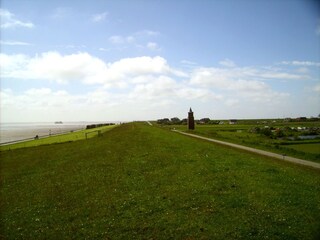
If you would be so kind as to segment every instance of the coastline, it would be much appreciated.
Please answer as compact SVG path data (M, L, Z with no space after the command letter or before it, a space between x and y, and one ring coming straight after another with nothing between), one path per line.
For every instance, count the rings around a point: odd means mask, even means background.
M39 140L40 139L41 139L53 136L61 135L66 134L73 132L81 131L81 130L85 129L85 127L83 128L64 128L63 131L61 129L56 131L49 129L49 135L47 130L43 129L25 130L21 130L14 133L11 133L7 135L1 135L0 147L1 146L8 145L21 142L27 141L34 140L37 135Z
M32 122L26 123L28 122L10 123L0 123L0 146L8 145L20 142L33 140L37 135L39 139L57 135L69 133L86 129L87 125L106 123L111 123L118 124L122 122L116 121L94 121L90 122L82 121L77 122L65 122L61 123L45 122Z
M101 123L99 122L68 122L60 124L42 122L40 123L0 123L0 145L4 145L11 144L19 142L31 140L38 136L39 138L43 138L60 134L64 134L85 129L87 125L92 124Z

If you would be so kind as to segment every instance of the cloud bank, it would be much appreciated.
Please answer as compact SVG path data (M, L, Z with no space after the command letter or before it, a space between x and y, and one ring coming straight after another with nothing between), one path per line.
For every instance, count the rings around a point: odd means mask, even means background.
M227 108L230 113L230 108L234 109L234 117L238 117L240 113L245 114L249 117L257 115L262 117L273 112L280 115L285 109L289 110L288 104L291 97L291 92L275 90L272 85L272 81L301 81L309 78L305 73L290 72L274 67L238 67L230 60L224 60L220 62L221 67L204 67L193 65L183 70L172 67L165 58L158 56L153 57L147 56L125 58L112 62L108 62L84 52L63 55L58 52L46 52L33 56L18 54L0 54L1 78L7 81L45 81L49 87L25 89L21 92L15 92L11 89L2 89L1 94L1 108L5 116L17 116L16 112L23 112L28 111L39 115L41 111L51 111L60 112L62 116L67 117L71 120L89 120L87 112L102 112L95 116L103 120L109 117L102 113L107 110L113 116L112 120L129 120L147 115L151 118L164 117L165 112L179 116L179 112L175 113L170 110L179 108L183 109L192 106L198 107L201 114L210 113L211 106L216 115L222 115ZM87 86L88 91L80 93L70 91L80 85ZM318 85L313 91L318 93ZM68 113L72 109L74 115ZM136 112L145 112L140 115ZM129 116L131 119L123 119Z

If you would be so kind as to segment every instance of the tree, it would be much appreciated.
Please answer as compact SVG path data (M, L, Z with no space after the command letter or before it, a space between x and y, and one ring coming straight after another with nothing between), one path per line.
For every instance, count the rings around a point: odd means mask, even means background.
M199 120L201 121L200 122L207 124L209 123L210 119L211 118L203 118Z
M285 135L283 131L282 130L278 128L277 130L276 128L275 135L278 139L279 138L286 136Z
M171 118L172 125L173 124L180 124L181 122L181 120L177 117L173 117L175 118Z
M272 136L272 132L270 128L264 128L260 130L260 133L268 137L271 137Z
M171 121L167 118L163 118L165 119L158 119L157 122L159 124L169 124L170 122Z

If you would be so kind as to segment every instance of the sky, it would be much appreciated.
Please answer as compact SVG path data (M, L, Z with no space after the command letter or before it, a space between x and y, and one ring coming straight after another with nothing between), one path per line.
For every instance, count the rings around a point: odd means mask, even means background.
M12 0L2 0L0 6L1 29L0 75L1 79L0 108L0 122L102 121L152 120L175 117L185 118L191 106L196 119L207 117L211 119L231 119L305 117L319 116L320 110L320 2L309 0L115 0L72 0L68 1Z

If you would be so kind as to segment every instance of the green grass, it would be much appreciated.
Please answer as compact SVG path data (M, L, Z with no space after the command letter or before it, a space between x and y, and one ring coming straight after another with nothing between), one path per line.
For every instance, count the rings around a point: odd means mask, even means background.
M320 156L320 143L310 143L308 144L302 144L286 145L285 147L296 150L296 151L300 151L308 153L319 154Z
M312 140L298 141L300 144L305 142L309 144L312 143L316 143L318 144L313 144L308 148L303 149L298 147L296 149L288 147L292 142L284 140L274 139L259 134L247 132L256 125L244 125L236 124L234 125L197 125L195 129L190 133L192 133L215 139L247 146L264 150L280 154L286 154L286 155L303 159L316 162L320 162L320 154L318 151L319 147L319 139ZM176 128L178 130L187 131L187 125L174 125L172 126L163 126L163 128L168 129ZM319 126L314 123L305 123L305 125L310 127L315 126Z
M44 138L41 138L37 140L32 140L18 143L0 146L0 151L11 150L19 148L33 147L37 146L44 145L59 143L69 142L81 140L88 138L96 137L98 135L98 131L100 131L100 135L110 130L116 126L117 125L112 125L108 126L105 126L92 129L89 129L77 131L59 135L56 135Z
M320 231L320 173L317 171L202 141L141 123L133 123L122 125L107 132L101 137L80 141L34 147L1 152L1 235L6 239L314 239Z

